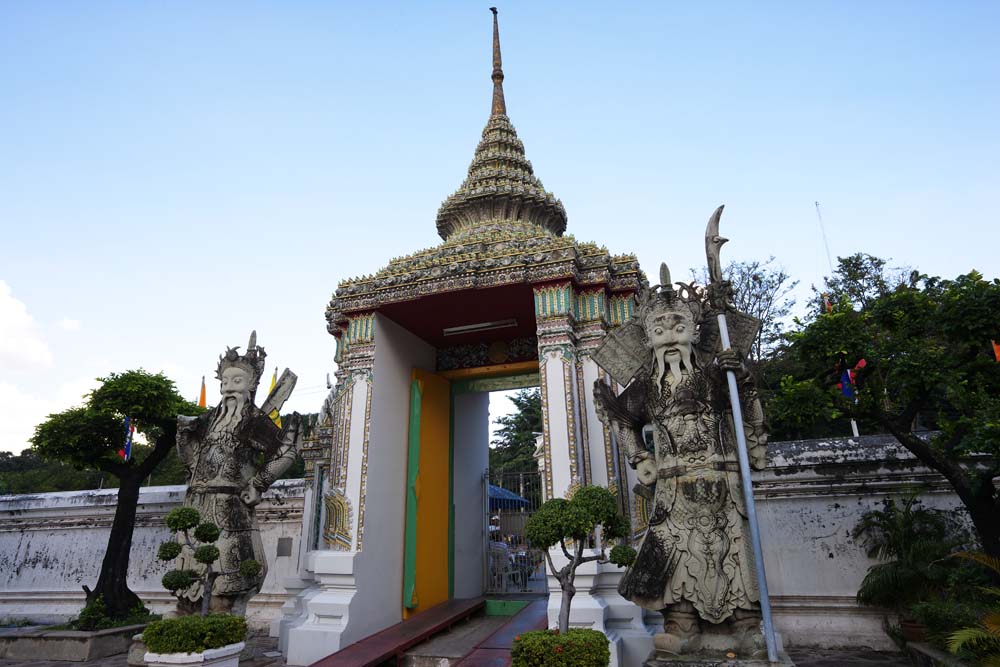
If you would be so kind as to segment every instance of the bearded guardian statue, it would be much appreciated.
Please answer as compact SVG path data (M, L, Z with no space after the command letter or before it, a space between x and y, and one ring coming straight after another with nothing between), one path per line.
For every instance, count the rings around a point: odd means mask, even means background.
M658 659L699 652L734 651L742 658L759 657L763 648L759 595L746 509L741 491L737 446L725 371L736 372L750 461L755 470L764 468L767 435L754 381L737 351L721 351L713 303L720 304L719 290L727 289L716 266L709 271L720 279L707 290L679 283L675 291L664 264L660 286L642 290L633 319L611 334L594 358L625 389L617 397L605 382L595 382L595 397L600 417L616 436L618 445L637 475L636 493L650 500L648 527L639 547L637 558L620 582L619 593L641 606L664 614L664 631L653 638ZM733 333L733 347L747 349L759 323L748 315L727 311ZM648 424L652 430L651 444L643 436Z
M214 569L223 573L215 580L211 600L211 611L243 614L250 598L259 592L266 573L266 558L254 509L264 493L295 461L301 445L301 417L295 412L280 429L270 416L280 409L294 387L296 376L286 369L260 409L254 403L255 393L264 370L265 350L256 345L256 332L252 332L246 354L240 355L237 348L228 348L218 363L216 377L221 383L222 400L216 408L196 417L178 416L177 450L187 472L187 489L184 505L196 508L204 520L216 524L222 531L215 544L221 552ZM200 610L201 584L195 584L180 597L179 612L188 613ZM198 569L204 567L196 562L186 546L178 561L178 569ZM240 562L255 559L261 566L259 573L252 577L244 576L239 571Z

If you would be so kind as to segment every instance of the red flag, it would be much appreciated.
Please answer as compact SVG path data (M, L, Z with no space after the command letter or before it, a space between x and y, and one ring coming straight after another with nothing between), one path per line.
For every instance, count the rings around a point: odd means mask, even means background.
M991 340L992 345L995 356L997 362L1000 362L1000 347L995 340Z

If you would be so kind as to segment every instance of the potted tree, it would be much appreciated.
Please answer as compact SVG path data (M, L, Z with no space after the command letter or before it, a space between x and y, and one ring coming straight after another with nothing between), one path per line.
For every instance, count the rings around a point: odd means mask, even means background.
M191 507L180 507L169 512L164 519L167 526L181 537L181 541L173 540L162 543L156 556L163 561L175 560L187 547L197 564L196 568L173 569L162 577L164 587L178 597L193 585L200 584L202 589L200 614L161 620L150 624L143 633L143 640L148 650L144 658L149 667L175 667L179 665L198 665L204 667L238 667L239 656L244 647L247 629L244 617L230 614L208 614L214 582L218 577L232 573L215 569L214 565L221 553L214 543L219 538L220 530L214 523L202 520L197 510ZM260 564L252 559L241 562L238 571L242 576L253 577L260 571Z
M587 562L611 563L626 567L634 561L637 552L623 543L615 546L607 553L607 544L628 536L628 524L619 512L615 498L606 488L588 485L577 490L570 499L555 498L544 503L529 519L525 528L525 535L533 546L543 549L551 572L560 584L562 595L558 628L524 633L516 637L512 651L512 667L540 666L607 667L610 659L607 638L600 632L590 629L569 629L570 606L576 591L574 583L577 569ZM548 549L559 545L568 562L562 568L556 568ZM594 538L597 527L602 528L598 554L584 555L587 543Z
M860 540L869 557L882 561L869 568L857 593L857 601L863 605L882 607L894 611L899 615L901 633L907 641L924 641L928 629L913 617L912 610L915 605L929 598L944 587L948 574L948 565L944 560L961 542L956 529L944 513L925 508L914 493L899 500L890 498L883 500L883 508L866 512L854 528L853 537Z

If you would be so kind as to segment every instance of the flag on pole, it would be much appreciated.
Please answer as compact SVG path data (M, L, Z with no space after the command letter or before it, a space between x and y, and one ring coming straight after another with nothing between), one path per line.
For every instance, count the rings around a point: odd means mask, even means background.
M1000 362L1000 347L995 340L991 340L991 342L995 356L997 362Z
M202 378L200 394L198 402L198 407L207 407L206 392L205 375Z
M269 416L276 425L280 428L282 427L280 415L277 409L270 411ZM271 382L269 391L273 391L276 385L277 377L277 368L275 367Z
M825 311L828 313L833 313L833 306L830 301L827 294L823 292L822 297Z
M123 425L125 433L125 440L124 447L118 451L119 456L126 462L130 461L131 455L132 443L133 435L135 428L128 416L127 415L124 419Z

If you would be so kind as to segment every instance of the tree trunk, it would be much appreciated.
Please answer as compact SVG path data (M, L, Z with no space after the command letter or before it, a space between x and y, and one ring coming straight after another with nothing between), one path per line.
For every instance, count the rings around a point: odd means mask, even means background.
M559 577L562 591L562 597L559 616L559 632L565 634L569 628L569 622L571 603L576 591L574 583L574 579L573 562L566 568L570 571L564 573L563 577Z
M1000 523L997 519L1000 508L994 498L994 490L992 478L980 479L982 491L978 491L974 473L963 467L961 463L951 460L940 451L917 436L897 427L884 419L883 423L899 442L923 463L945 477L969 514L983 552L992 556L1000 557Z
M98 581L93 591L88 591L87 600L88 604L98 597L102 597L108 615L115 618L121 618L127 615L129 611L142 604L137 595L128 588L127 577L133 533L141 483L143 478L137 471L129 470L120 475L120 480L116 510Z
M982 551L991 556L1000 558L1000 521L998 517L1000 513L997 503L993 500L992 494L978 494L969 499L963 499L981 543Z

